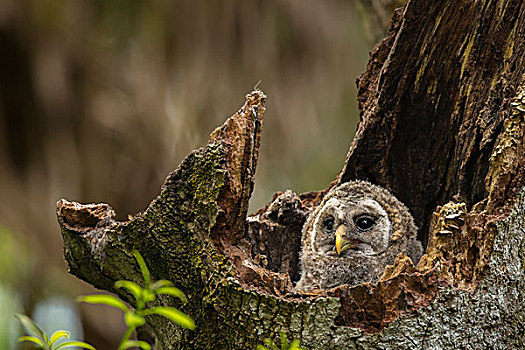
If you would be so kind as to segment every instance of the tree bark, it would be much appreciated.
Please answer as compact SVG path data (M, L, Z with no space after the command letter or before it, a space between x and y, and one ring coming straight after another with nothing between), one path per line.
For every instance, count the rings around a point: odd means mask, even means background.
M211 135L208 145L190 154L166 180L159 195L145 211L124 222L113 221L114 212L107 204L85 205L61 200L58 204L58 218L64 240L64 249L71 273L101 289L113 291L133 305L133 299L112 286L116 280L124 279L142 282L130 251L137 248L144 257L154 279L170 279L188 295L190 302L184 306L169 298L158 302L177 306L196 320L196 331L184 330L157 316L147 320L162 349L250 349L283 331L291 338L298 338L305 349L521 348L525 347L525 194L524 188L525 80L525 3L519 0L485 1L439 1L413 0L395 13L389 35L372 51L367 70L358 80L361 120L343 169L332 185L355 179L365 179L388 188L412 210L427 250L417 267L401 255L377 283L301 294L292 289L299 275L298 258L302 223L327 191L297 195L291 192L277 193L267 206L246 219L249 198L251 193L264 112L264 94L257 90L250 93L244 106Z

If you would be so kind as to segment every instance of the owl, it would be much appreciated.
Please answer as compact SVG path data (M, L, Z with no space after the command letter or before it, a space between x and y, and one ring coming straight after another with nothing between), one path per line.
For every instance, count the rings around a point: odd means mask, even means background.
M367 282L375 282L381 277L387 265L392 265L399 253L405 253L416 265L422 254L422 245L417 239L417 228L411 215L405 205L398 200L388 190L364 181L353 181L336 186L326 195L320 204L310 215L303 226L302 237L302 249L300 257L301 277L296 286L296 290L329 289L342 284L355 285Z

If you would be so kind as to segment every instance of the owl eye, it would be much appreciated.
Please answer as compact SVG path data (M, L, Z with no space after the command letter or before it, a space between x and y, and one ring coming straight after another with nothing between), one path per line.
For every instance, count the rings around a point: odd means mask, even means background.
M374 218L370 216L364 215L356 218L355 221L356 227L361 231L367 231L371 229L375 224L376 222L375 218Z
M331 215L330 215L324 219L323 224L325 231L330 232L332 232L334 228L334 224L335 220L333 216Z

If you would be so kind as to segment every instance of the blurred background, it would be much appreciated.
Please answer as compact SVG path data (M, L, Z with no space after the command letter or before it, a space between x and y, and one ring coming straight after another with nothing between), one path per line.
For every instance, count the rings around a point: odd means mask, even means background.
M16 311L28 314L50 332L58 328L72 329L74 338L84 338L99 349L115 349L124 330L122 315L101 306L79 306L72 302L77 295L96 292L90 286L69 275L62 254L62 241L55 215L56 202L61 198L83 202L105 202L112 206L121 220L143 210L156 195L167 174L191 151L206 144L209 134L244 103L244 97L260 79L260 87L268 96L254 195L251 202L251 212L269 202L274 192L290 188L298 193L326 188L342 167L358 120L355 78L365 70L369 51L388 25L390 16L374 8L375 19L370 14L371 2L346 0L265 0L191 1L187 0L0 0L0 311L0 349L15 348L13 335L18 331L13 315ZM386 1L390 9L398 5L398 1Z

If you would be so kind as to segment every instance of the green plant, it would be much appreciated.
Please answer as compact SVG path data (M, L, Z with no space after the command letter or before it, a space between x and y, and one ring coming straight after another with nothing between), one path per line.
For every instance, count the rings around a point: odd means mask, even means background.
M20 322L26 331L30 335L26 336L22 336L18 338L18 342L29 341L35 344L39 349L48 350L57 350L69 347L79 347L91 350L96 350L93 346L84 342L74 340L70 340L59 343L56 342L63 338L69 339L70 333L63 330L58 330L54 332L50 338L40 328L32 319L25 315L21 314L16 314L15 316Z
M279 348L274 342L274 341L269 338L265 339L264 342L267 347L260 345L257 346L257 350L304 350L300 348L299 347L300 343L298 339L294 339L291 344L289 343L286 335L284 332L280 332L281 347Z
M150 345L143 341L134 341L129 339L134 330L145 323L145 316L156 314L167 318L185 328L193 330L196 327L194 321L189 317L174 307L160 306L146 308L147 304L154 301L158 295L171 295L180 299L183 303L187 303L187 299L183 292L173 286L172 282L165 280L161 280L151 283L149 271L142 256L135 250L133 252L141 271L144 281L144 289L134 282L128 281L118 281L114 284L116 288L125 288L132 294L136 302L136 309L128 308L125 303L115 296L98 294L77 297L77 301L93 304L103 304L120 309L124 312L127 329L117 350L123 350L132 347L139 347L146 350L150 350Z

